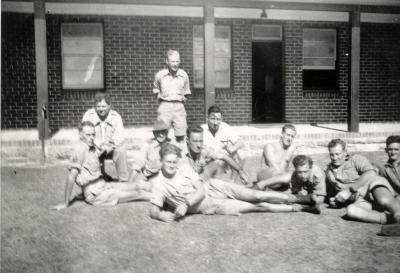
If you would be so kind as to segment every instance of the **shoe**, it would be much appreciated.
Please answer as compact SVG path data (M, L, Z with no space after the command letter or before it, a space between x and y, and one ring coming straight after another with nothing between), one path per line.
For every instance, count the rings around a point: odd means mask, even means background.
M397 224L390 224L382 225L380 235L387 236L400 236L400 223L395 223Z
M290 195L289 199L289 203L296 203L300 204L315 205L316 203L316 196L313 194L310 194L306 195Z
M313 205L311 206L303 205L302 211L311 213L316 214L321 214L321 210L319 205Z

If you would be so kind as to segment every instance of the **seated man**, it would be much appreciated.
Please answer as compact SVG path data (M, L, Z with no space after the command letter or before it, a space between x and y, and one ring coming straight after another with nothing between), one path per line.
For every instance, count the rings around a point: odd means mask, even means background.
M386 148L385 150L388 156L388 161L384 164L379 167L379 174L388 180L394 190L394 195L396 199L400 201L400 135L394 135L390 136L386 139ZM386 225L382 226L382 234L387 235L395 235L400 236L400 224L398 223L393 225Z
M170 222L183 217L188 213L235 215L252 212L279 212L308 211L313 212L313 207L308 205L292 204L295 202L304 202L305 199L301 200L292 195L272 191L266 192L249 189L241 185L225 182L217 179L213 179L203 182L198 174L188 165L178 165L178 161L180 157L180 149L172 144L168 144L163 146L160 153L162 166L158 176L154 177L152 183L153 184L152 191L150 216L154 219L166 222ZM173 212L162 209L166 203L171 207ZM309 199L308 202L314 202Z
M142 189L139 185L131 183L109 182L105 182L102 175L99 158L103 151L97 149L94 144L95 134L95 129L93 124L88 121L83 121L79 129L80 137L80 143L76 146L71 159L71 163L69 167L69 174L66 180L64 198L64 202L51 208L57 210L66 209L74 199L83 193L84 198L87 203L97 206L107 206L114 205L125 202L143 200L149 200L150 192Z
M290 189L291 193L296 195L298 194L303 195L314 194L315 196L316 205L319 206L323 203L326 196L327 195L326 190L325 174L323 170L318 166L313 164L313 160L309 156L303 155L298 155L294 157L292 162L294 166L295 170L292 175L290 183Z
M111 99L108 93L97 92L94 99L95 103L95 107L86 111L81 121L89 121L94 124L96 137L95 144L103 153L100 158L103 173L106 177L104 169L105 169L104 160L110 158L112 159L115 165L118 176L118 180L122 182L128 181L129 171L128 172L127 153L124 144L124 128L121 116L115 111L111 109Z
M379 207L383 211L387 211L393 218L396 222L400 222L400 202L393 197L394 192L393 189L387 180L381 177L376 174L374 168L365 157L358 155L351 156L347 154L345 142L339 139L334 139L328 145L331 162L327 167L326 173L328 186L330 187L330 192L328 189L328 197L330 197L330 205L334 207L342 207L347 206L346 216L352 219L367 222L380 223L384 224L388 222L388 218L386 214L382 213L371 213L372 208Z
M163 120L159 119L154 122L153 128L153 133L154 137L149 140L146 147L142 149L144 153L138 156L131 167L132 171L128 182L143 180L147 181L149 177L155 175L159 170L161 166L160 159L160 150L162 146L172 141L168 137L168 131L169 127Z
M204 144L207 149L212 149L218 153L222 152L229 156L234 160L242 167L244 163L243 160L240 149L244 147L244 143L240 138L228 124L222 121L223 119L221 110L218 106L214 105L208 109L208 113L207 124L203 125L202 126L204 130ZM226 164L222 164L218 172L218 175L222 175L226 170ZM221 164L225 162L220 161Z
M197 125L193 125L188 128L187 133L187 145L185 150L184 148L184 157L183 162L190 165L198 174L202 175L202 178L206 181L217 176L220 172L221 167L225 164L229 165L233 170L237 171L244 184L245 183L249 183L249 179L247 174L239 164L232 158L221 150L215 150L211 147L204 147L203 143L204 141L204 130L201 126Z
M267 165L258 173L256 187L263 190L267 188L284 191L289 188L289 183L291 178L292 172L289 168L297 146L293 143L293 141L296 135L296 128L291 124L285 124L282 129L282 134L279 141L274 143L269 143L264 146L262 160L262 165Z

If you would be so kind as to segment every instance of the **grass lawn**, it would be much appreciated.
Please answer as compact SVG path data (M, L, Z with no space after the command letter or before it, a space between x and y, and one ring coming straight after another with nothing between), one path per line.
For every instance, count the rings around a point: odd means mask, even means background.
M62 200L66 166L54 166L45 168L19 168L3 167L1 177L1 272L102 272L114 273L127 272L175 272L352 272L400 272L400 237L377 237L381 225L354 222L341 219L344 210L323 209L322 215L314 215L305 213L249 214L237 217L192 215L179 222L167 224L152 220L148 216L148 204L143 202L123 204L115 207L103 208L92 207L80 201L63 211L51 211L47 208ZM249 158L246 166L253 177L259 164L257 158ZM365 154L373 161L381 161L386 158L382 152ZM315 155L314 157L321 166L329 161L327 155Z

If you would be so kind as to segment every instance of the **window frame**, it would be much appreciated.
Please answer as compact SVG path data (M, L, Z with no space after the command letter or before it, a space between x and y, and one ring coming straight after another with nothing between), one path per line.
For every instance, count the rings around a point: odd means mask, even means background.
M335 70L337 69L337 57L338 41L337 36L338 38L338 31L336 28L322 27L304 27L302 30L302 66L303 70ZM304 46L306 42L304 38L304 30L306 30L307 29L312 30L316 30L330 32L334 32L334 37L335 41L333 42L334 48L334 52L333 57L314 57L316 56L309 57L305 57ZM316 65L314 66L310 65L306 65L305 66L304 61L306 58L311 59L333 59L334 67L333 69L329 66L320 66ZM322 41L320 44L324 44Z
M85 90L89 91L94 90L105 90L105 60L104 37L104 26L103 22L75 22L67 21L60 24L60 29L61 57L60 55L61 61L61 75L62 79L61 84L63 90L67 90L76 91ZM66 78L65 71L71 71L65 68L66 64L65 60L66 56L69 57L76 57L83 56L86 54L71 54L65 54L64 45L63 41L68 40L63 35L63 27L69 25L97 25L99 28L101 37L98 37L100 41L100 51L102 59L100 63L101 65L101 69L100 73L101 77L101 82L97 85L91 85L87 86L79 85L68 85L66 82ZM75 37L74 38L70 38L70 40L80 40ZM87 54L85 55L89 57L90 56L94 56L94 54Z
M335 91L335 92L339 90L339 62L338 58L339 54L338 52L339 48L339 31L338 27L330 26L308 26L302 28L302 34L304 33L304 29L326 30L335 32L335 40L334 44L335 48L334 57L334 69L330 69L322 66L312 66L304 68L304 37L302 36L302 85L303 91L325 91L323 92L331 91ZM323 81L326 85L321 84L321 82L312 87L310 84L305 85L305 74L308 74L307 78L310 78L311 73L318 73L313 77L320 81L326 77L331 78L332 82Z

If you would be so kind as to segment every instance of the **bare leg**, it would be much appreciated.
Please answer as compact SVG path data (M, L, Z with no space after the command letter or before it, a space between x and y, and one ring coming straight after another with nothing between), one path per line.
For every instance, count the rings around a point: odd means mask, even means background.
M346 208L346 216L347 216L352 219L364 222L376 223L383 224L387 223L387 216L385 213L376 211L372 209L372 205L370 203L366 202L357 202L350 205Z
M285 173L275 176L274 176L265 180L262 180L258 182L257 183L258 188L262 190L266 188L272 188L270 189L278 188L284 186L288 186L290 182L291 177L291 173Z
M119 181L124 182L128 181L129 175L127 159L127 154L126 150L124 146L119 146L118 148L117 146L113 152L112 158L115 165L118 176Z
M378 204L382 206L391 213L395 221L395 222L400 223L400 200L396 199L393 195L386 187L381 186L373 189L372 192L374 198Z

